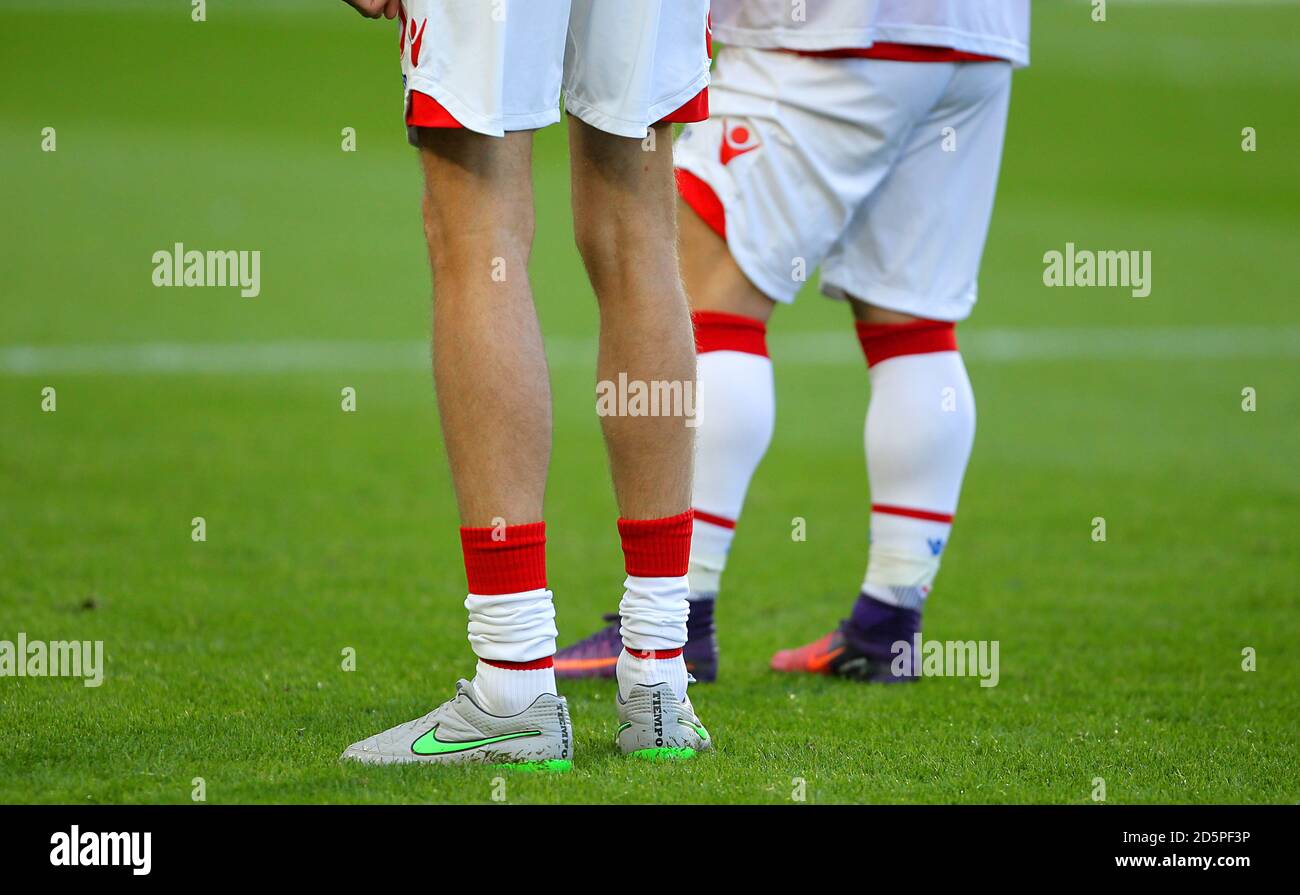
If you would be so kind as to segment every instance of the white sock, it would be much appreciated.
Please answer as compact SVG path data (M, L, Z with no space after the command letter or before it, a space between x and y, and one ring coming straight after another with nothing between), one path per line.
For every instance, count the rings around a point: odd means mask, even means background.
M543 693L557 694L553 666L523 669L497 667L480 659L477 664L476 675L472 682L473 696L480 707L490 714L501 716L515 715L526 709Z
M686 640L686 624L689 613L687 598L689 591L686 576L653 578L628 575L625 581L625 593L620 603L621 635L625 649L619 656L617 674L620 692L625 698L631 686L638 684L651 685L666 681L671 684L679 699L685 698L687 668L680 651ZM674 651L678 654L671 659L639 658L630 654L629 649L641 652Z
M867 595L888 604L910 609L921 609L931 590L940 565L939 558L952 526L948 523L907 517L891 513L873 512L871 516L871 538L867 571L861 589Z
M753 476L773 437L775 409L773 371L762 336L765 327L758 321L724 315L696 314L696 327L703 349L696 360L700 414L696 438L695 476L692 500L695 516L689 576L693 596L711 597L717 593L744 500ZM741 330L731 324L742 320ZM731 350L728 345L748 350Z
M621 620L620 633L625 646L640 650L668 650L683 646L686 640L686 624L689 613L687 598L689 591L686 576L653 578L628 575L624 582L625 590L619 609Z
M688 577L690 593L688 599L714 598L720 589L720 578L725 567L730 546L735 534L734 521L727 525L720 524L722 520L711 522L702 517L701 510L696 510L693 529Z
M864 434L872 502L870 555L862 590L874 599L908 608L921 608L932 587L949 535L974 437L975 425L974 397L960 353L954 350L893 356L870 367L871 393Z
M665 682L671 686L678 701L686 698L688 672L680 648L670 651L676 654L669 658L658 658L655 651L649 650L635 655L625 648L619 655L616 671L620 695L626 700L632 687L639 684L650 686Z
M529 664L548 659L555 654L557 634L552 592L545 588L517 593L486 595L469 594L464 604L469 612L468 638L474 652L479 659L472 692L482 708L492 714L502 716L517 714L543 693L556 693L553 667L520 669L496 667L482 660L516 664Z

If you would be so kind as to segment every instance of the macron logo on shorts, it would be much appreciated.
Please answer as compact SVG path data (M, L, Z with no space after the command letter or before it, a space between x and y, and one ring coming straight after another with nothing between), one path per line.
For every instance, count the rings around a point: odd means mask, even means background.
M734 158L760 148L761 142L757 135L743 124L734 124L724 119L723 124L723 137L720 152L720 159L723 166L728 165Z

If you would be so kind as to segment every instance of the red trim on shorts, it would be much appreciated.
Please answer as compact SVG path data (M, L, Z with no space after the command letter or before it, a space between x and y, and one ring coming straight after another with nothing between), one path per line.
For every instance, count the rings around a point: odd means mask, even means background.
M648 520L635 520L619 519L617 524L625 557L625 567L628 575L639 577L683 577L687 572L693 523L693 512L688 510L675 516Z
M410 108L406 117L407 126L423 127L463 129L464 127L443 105L431 97L413 89L410 93Z
M502 527L461 527L460 532L469 593L477 595L493 595L518 593L540 589L546 586L545 541L545 522Z
M695 96L669 115L660 120L659 124L668 123L693 123L707 120L709 116L709 102L708 87L706 86ZM709 59L713 59L713 46L710 15L706 20L706 49Z
M537 670L554 667L553 656L548 656L540 659L524 662L512 662L489 659L479 657L479 661L493 667L516 671Z
M680 197L699 217L707 225L725 241L726 237L725 209L712 187L696 175L679 167L675 172L677 189Z
M670 659L680 657L683 653L683 648L680 647L672 649L656 650L639 650L629 647L625 647L625 650L634 657L640 659Z
M709 116L709 106L708 87L706 86L694 97L669 115L661 119L658 123L693 123L707 120ZM713 58L713 46L711 26L711 14L706 19L706 48L709 60Z
M880 513L907 517L943 523L952 523L954 518L953 514L938 513L930 511L898 506L878 504L873 503L870 510L874 513Z
M693 123L707 120L709 116L709 104L708 87L705 87L694 97L675 111L660 120L658 124L671 123Z
M406 125L420 127L464 129L463 125L438 101L422 92L411 90L411 107L406 117ZM706 86L702 91L674 112L662 119L658 123L693 123L707 120L709 116L708 88Z
M856 330L869 367L897 356L954 351L958 350L955 334L955 324L947 321L921 319L901 324L872 324L856 322Z
M725 517L704 512L697 509L693 510L695 521L706 523L727 529L732 530L736 529L736 521Z
M884 42L878 42L869 47L861 48L844 48L812 51L802 50L783 50L797 55L820 58L863 58L893 61L932 63L977 62L998 62L1007 60L1001 57L965 52L946 47Z
M696 311L691 314L695 335L696 354L727 350L769 357L765 340L766 326L764 322L750 317L722 312Z

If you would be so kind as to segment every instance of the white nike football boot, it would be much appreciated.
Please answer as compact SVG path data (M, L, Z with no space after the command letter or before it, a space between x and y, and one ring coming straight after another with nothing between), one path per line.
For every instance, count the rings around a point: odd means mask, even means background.
M347 747L340 758L374 764L415 763L470 763L503 764L538 770L566 771L572 768L573 743L566 699L550 694L542 694L524 711L509 717L491 715L478 706L471 697L469 682L462 680L457 683L456 696L421 718L402 724Z
M616 736L617 745L624 754L650 760L687 759L712 748L712 740L695 713L688 696L678 701L671 686L664 682L652 685L633 684L625 701L619 693L617 699L620 724Z

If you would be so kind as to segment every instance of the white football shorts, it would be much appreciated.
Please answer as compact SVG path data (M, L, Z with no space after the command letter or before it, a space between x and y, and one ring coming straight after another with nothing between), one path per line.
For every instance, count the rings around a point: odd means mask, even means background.
M649 126L666 119L701 96L709 81L708 0L404 0L398 23L407 118L411 126L460 126L488 135L541 128L559 120L561 89L567 111L593 126L618 136L645 138ZM432 123L423 122L416 113L436 116ZM416 99L427 108L416 109Z
M776 301L791 302L811 272L820 265L822 291L832 298L850 298L932 320L957 321L968 317L976 300L978 272L992 212L1007 121L1012 67L1009 62L915 62L860 58L822 58L772 50L724 47L719 52L710 91L711 120L687 126L674 148L682 197L725 238L736 263L756 287Z

